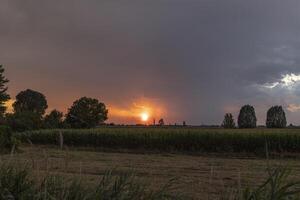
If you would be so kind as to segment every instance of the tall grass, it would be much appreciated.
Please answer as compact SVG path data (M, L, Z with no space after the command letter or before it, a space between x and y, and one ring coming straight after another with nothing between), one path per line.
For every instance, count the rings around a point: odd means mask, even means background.
M22 200L156 200L179 199L189 199L188 197L180 196L170 190L172 186L172 182L158 190L154 190L150 189L149 185L140 182L133 173L125 173L120 175L114 176L112 171L108 171L99 181L95 186L88 186L79 179L74 178L70 180L65 179L60 176L47 176L40 182L31 175L29 169L25 168L13 167L12 165L2 164L0 168L0 199L7 200L19 199ZM270 171L265 182L257 187L248 187L244 189L237 187L232 192L219 194L219 200L295 200L299 199L300 189L300 182L289 179L290 171L285 168L276 168Z
M107 171L103 177L99 177L98 184L89 187L83 182L75 178L68 180L60 176L47 176L40 182L36 179L34 179L28 168L21 168L10 165L3 164L0 168L0 200L12 200L16 199L25 200L143 200L156 200L179 199L179 195L170 192L171 184L168 184L164 187L158 190L153 190L146 184L138 180L136 176L131 172L127 172L120 175L114 176L112 171Z
M260 185L256 187L250 188L252 187L247 187L244 189L233 189L234 192L229 193L225 193L219 198L222 200L300 200L300 181L291 180L291 172L288 168L284 167L279 167L277 168L272 168L267 171L268 175L267 179Z
M80 130L45 130L25 132L19 134L19 138L25 142L29 140L34 144L40 144L61 145L61 135L63 138L63 143L68 146L81 147L109 148L130 149L154 150L165 151L198 152L220 152L225 153L230 152L243 153L259 153L264 154L266 145L271 153L276 152L300 152L300 129L244 129L246 130L235 129L231 130L221 129L179 128L98 128L100 129Z

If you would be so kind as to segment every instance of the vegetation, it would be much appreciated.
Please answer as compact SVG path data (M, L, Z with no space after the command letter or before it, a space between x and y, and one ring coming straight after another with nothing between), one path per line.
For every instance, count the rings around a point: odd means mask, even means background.
M49 113L49 114L45 116L44 121L44 127L47 129L54 129L63 128L64 123L63 120L63 113L59 111L55 110L54 110Z
M276 106L272 107L268 110L267 115L266 126L269 128L285 128L287 124L286 116L284 111L282 107L283 106Z
M13 148L14 145L16 145L16 142L12 135L12 132L10 128L6 126L0 126L0 153L5 153L9 151Z
M158 122L159 126L164 126L165 125L164 120L165 119L160 119Z
M223 128L227 128L230 129L235 128L235 122L231 113L227 113L226 115L225 113L224 119L222 125Z
M176 194L173 194L169 191L171 184L168 184L164 187L158 190L151 190L147 184L139 181L133 172L126 172L117 176L113 176L113 171L107 171L102 178L100 176L99 179L98 184L93 187L89 187L80 180L74 178L70 181L59 176L49 175L43 178L41 182L32 178L33 176L28 168L13 167L12 165L7 165L3 164L0 168L0 199L11 199L34 200L51 200L55 199L68 200L92 200L96 199L103 200L138 200L142 199L149 200L155 200L179 199Z
M10 97L7 92L8 88L7 89L6 85L9 81L9 80L5 78L4 73L5 70L4 69L2 65L0 65L0 119L3 123L4 115L6 110L5 103L6 102L10 99Z
M257 120L254 107L249 105L246 105L241 108L240 113L238 119L238 124L239 128L256 128Z
M231 197L224 196L220 199L231 200L298 200L300 196L300 191L299 189L300 185L299 181L292 180L292 181L288 179L291 174L289 169L284 167L281 167L273 169L268 169L268 176L266 181L258 187L254 188L248 187L245 189L238 189L235 191L235 195L229 196Z
M21 132L28 130L35 130L40 129L43 127L42 120L40 115L36 113L27 111L22 112L10 113L6 115L6 119L7 125L9 125L14 131Z
M72 107L70 108L65 120L67 124L68 124L73 128L91 128L95 127L106 120L107 120L108 111L106 108L105 104L104 104L100 102L96 99L84 97L82 97L82 98L74 102Z
M300 140L299 129L237 129L233 130L221 129L180 128L103 128L98 129L76 130L69 129L61 130L49 130L29 131L18 135L24 141L31 140L33 144L48 144L55 145L59 144L61 133L65 145L77 147L107 148L140 150L161 151L165 151L170 152L174 151L183 152L215 152L228 153L232 152L239 153L255 153L265 155L266 144L271 152L300 152Z
M36 114L40 116L41 118L45 113L45 112L48 107L47 101L45 96L39 92L28 89L24 91L22 91L16 96L16 100L14 104L13 103L14 112L16 113L27 112L31 112Z
M95 199L106 200L123 200L127 199L138 200L142 199L147 200L187 199L190 199L184 195L178 195L178 193L173 191L174 187L174 180L169 181L168 183L158 189L153 190L150 185L138 179L135 173L131 171L129 172L125 171L117 174L112 170L106 172L102 177L98 177L97 183L92 185L88 185L82 179L74 177L68 179L58 175L47 174L42 177L35 178L30 169L25 167L17 167L10 164L1 164L0 169L0 193L1 199L43 200L61 199L62 200L80 200L84 199L89 200ZM268 200L283 200L287 199L294 200L299 199L300 192L299 188L300 182L290 178L291 172L288 168L281 167L273 168L267 170L268 175L266 180L256 186L248 187L250 186L242 187L238 184L231 190L228 189L219 194L219 199L226 200L257 200L261 199Z

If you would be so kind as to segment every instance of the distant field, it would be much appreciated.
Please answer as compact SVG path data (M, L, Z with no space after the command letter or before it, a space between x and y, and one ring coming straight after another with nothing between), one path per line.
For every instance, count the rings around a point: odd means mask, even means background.
M25 142L30 141L34 144L55 145L59 145L62 134L64 145L71 147L88 147L98 149L108 148L111 149L121 149L145 151L201 153L242 153L265 154L267 151L271 153L300 153L300 129L212 129L191 128L145 127L138 128L128 127L121 128L108 127L86 130L48 130L32 131L16 134Z

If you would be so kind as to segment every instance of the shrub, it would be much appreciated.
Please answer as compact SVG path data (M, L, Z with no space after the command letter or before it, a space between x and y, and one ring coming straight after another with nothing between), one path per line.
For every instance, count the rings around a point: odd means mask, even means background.
M285 128L287 124L286 116L284 111L282 107L283 106L273 106L268 110L267 115L266 126L269 128Z
M223 120L222 127L224 128L228 128L230 129L235 128L235 122L231 113L227 113L224 117L224 122Z
M246 105L241 108L238 119L238 124L239 128L256 128L257 119L256 116L254 107L249 105Z

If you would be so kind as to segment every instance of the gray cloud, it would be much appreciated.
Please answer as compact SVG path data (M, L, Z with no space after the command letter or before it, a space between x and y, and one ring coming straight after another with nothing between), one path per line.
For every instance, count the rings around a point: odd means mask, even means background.
M65 108L76 98L83 95L95 96L114 105L127 106L134 98L145 97L151 99L158 99L165 104L168 113L165 120L173 122L185 120L189 123L196 124L221 123L224 112L230 111L236 114L240 105L250 103L256 106L262 124L267 107L273 104L283 103L287 105L291 103L300 104L300 98L289 95L285 98L286 91L282 89L272 93L260 90L256 85L275 82L285 73L300 73L300 42L299 37L300 31L299 12L300 2L296 0L255 0L251 1L233 0L221 1L215 0L189 1L175 0L149 1L145 0L115 1L105 0L101 1L95 0L82 1L76 0L45 1L31 0L25 2L20 0L2 0L0 4L0 59L7 69L8 76L11 80L10 91L14 96L18 91L29 87L43 91L48 97L51 107ZM289 114L290 121L297 123L298 113Z

